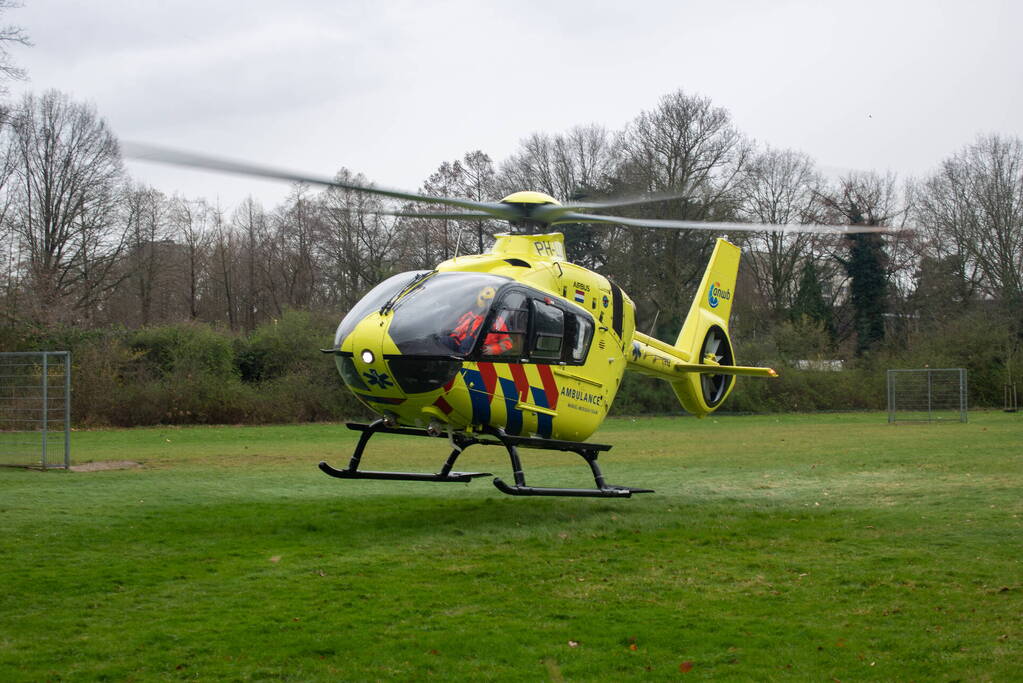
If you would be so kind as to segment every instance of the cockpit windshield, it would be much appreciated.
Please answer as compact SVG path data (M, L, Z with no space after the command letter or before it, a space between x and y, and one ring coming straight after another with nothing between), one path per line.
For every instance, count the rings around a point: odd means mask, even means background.
M456 272L452 273L439 273L425 280L398 300L393 307L393 320L389 328L389 335L402 354L421 356L465 357L472 351L499 289L511 281L509 278L481 273Z
M374 310L380 308L419 278L423 277L433 271L422 270L406 272L395 275L383 281L367 293L349 312L343 319L337 329L334 342L334 350L339 349L347 336L354 330L358 323Z

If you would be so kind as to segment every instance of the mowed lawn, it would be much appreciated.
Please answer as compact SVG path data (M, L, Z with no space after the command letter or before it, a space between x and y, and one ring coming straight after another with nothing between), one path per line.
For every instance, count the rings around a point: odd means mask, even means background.
M341 425L137 429L75 432L74 461L136 460L142 468L84 473L0 469L0 680L564 680L1019 680L1023 673L1023 415L975 412L968 423L887 425L883 414L614 419L593 440L615 445L601 460L609 482L657 489L628 500L507 497L482 478L470 484L339 481L318 472L318 460L345 465L356 437ZM444 441L381 436L371 443L365 468L435 471L446 454ZM529 485L589 486L588 468L578 456L523 451ZM499 448L469 448L456 469L490 471L510 480L507 458Z

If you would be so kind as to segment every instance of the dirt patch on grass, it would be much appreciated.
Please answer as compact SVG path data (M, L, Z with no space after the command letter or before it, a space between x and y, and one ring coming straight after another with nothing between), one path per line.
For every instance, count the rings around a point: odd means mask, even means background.
M142 467L141 463L135 461L125 460L119 460L115 461L104 461L84 463L79 465L72 465L69 469L73 472L91 472L108 470L127 469Z

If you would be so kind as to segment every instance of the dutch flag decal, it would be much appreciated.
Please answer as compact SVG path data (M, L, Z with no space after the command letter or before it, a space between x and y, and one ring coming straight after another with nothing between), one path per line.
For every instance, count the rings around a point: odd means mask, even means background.
M580 289L576 289L575 292L574 301L577 303L585 303L585 292Z

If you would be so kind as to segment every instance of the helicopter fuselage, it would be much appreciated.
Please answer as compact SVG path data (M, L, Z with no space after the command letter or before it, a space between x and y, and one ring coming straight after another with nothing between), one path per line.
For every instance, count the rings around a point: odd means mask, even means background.
M627 366L635 329L633 301L607 278L566 261L561 233L535 235L501 234L488 254L455 257L428 271L399 274L380 284L353 308L339 326L333 349L341 377L359 400L396 424L467 431L498 427L508 434L582 442L599 427L609 410Z

